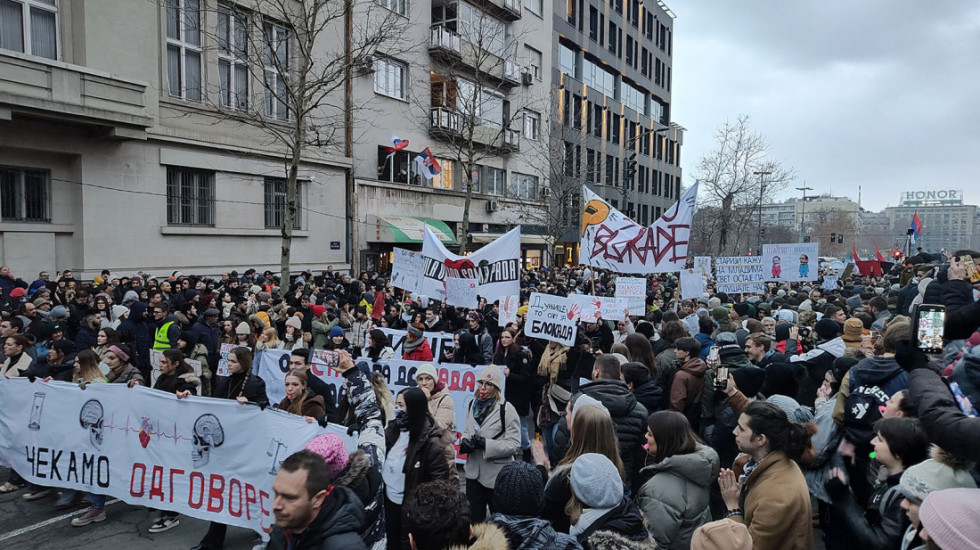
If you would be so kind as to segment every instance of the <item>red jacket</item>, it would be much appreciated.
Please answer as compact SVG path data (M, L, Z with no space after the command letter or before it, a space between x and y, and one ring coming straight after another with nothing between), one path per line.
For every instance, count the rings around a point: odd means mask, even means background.
M426 339L423 336L421 344L410 353L403 353L403 360L424 361L433 361L433 353Z

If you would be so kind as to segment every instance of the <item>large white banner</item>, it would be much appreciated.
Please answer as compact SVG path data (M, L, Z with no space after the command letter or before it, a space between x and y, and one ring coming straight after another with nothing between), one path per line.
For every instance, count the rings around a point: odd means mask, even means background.
M695 299L703 295L707 289L707 281L699 268L692 269L682 269L680 272L681 300Z
M741 256L737 257L715 257L715 277L718 292L725 292L729 294L750 293L764 293L766 289L766 275L764 271L763 258L758 256Z
M454 349L454 337L453 333L430 332L424 332L423 335L426 339L433 353L434 360L437 361L442 357L444 351ZM387 328L379 328L389 338L389 344L393 349L396 358L400 358L403 354L403 347L406 340L407 331Z
M572 299L563 297L539 293L535 293L530 296L525 332L529 338L540 338L570 346L574 345L577 328L576 320L580 312L580 307Z
M425 228L423 242L423 276L420 294L444 301L446 297L445 279L449 277L477 279L479 282L477 292L491 303L506 295L519 295L521 271L520 254L521 236L520 225L466 257L458 256L449 252L429 228Z
M416 293L420 293L423 264L423 258L421 252L407 250L395 247L393 251L392 273L390 282L393 286Z
M681 271L687 259L691 225L695 209L698 184L694 184L660 219L650 226L643 228L583 185L582 192L585 205L582 220L580 261L586 264L605 268L615 272L644 274Z
M816 281L818 277L818 263L819 243L787 243L785 244L767 244L763 245L762 261L765 275L767 281Z
M132 388L119 384L89 384L84 390L73 384L0 378L0 462L11 467L29 481L42 486L68 488L118 498L130 504L174 511L197 518L252 529L267 538L273 524L273 481L284 459L304 446L314 436L327 430L347 438L344 428L337 426L326 430L295 415L230 400L194 397L178 400L175 395L139 386Z
M646 279L642 277L623 277L621 276L616 278L615 287L616 298L624 298L627 302L627 307L631 315L638 316L645 316L646 287Z

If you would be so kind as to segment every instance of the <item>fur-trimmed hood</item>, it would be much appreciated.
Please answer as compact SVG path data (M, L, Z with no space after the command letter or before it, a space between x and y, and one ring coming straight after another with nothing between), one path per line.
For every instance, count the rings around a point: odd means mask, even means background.
M592 550L656 550L657 546L652 537L648 537L644 540L640 541L629 538L615 532L606 530L599 530L588 537L587 543Z
M365 454L363 450L358 449L355 453L351 454L348 465L340 475L334 482L337 485L347 486L352 488L362 481L363 481L371 467L371 463L369 457Z
M469 545L457 545L451 546L446 550L509 550L509 544L504 531L495 525L487 523L479 523L471 525L471 537Z
M930 454L932 459L937 462L947 466L955 470L964 470L968 471L974 467L974 463L953 455L938 446L934 444L931 448Z

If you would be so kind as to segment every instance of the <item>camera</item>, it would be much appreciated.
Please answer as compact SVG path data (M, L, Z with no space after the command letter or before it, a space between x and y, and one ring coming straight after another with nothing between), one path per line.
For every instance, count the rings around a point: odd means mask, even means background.
M798 333L801 338L807 338L811 335L812 329L809 327L802 326L798 328Z

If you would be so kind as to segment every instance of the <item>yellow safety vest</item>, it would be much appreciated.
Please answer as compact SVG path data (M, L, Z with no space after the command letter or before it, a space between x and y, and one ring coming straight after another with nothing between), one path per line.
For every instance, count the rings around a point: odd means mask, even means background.
M168 336L169 328L174 324L173 320L162 325L155 331L153 349L156 350L164 350L171 349L171 345Z

